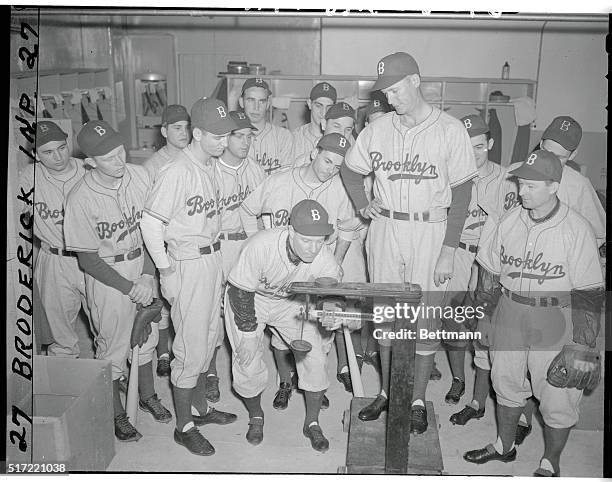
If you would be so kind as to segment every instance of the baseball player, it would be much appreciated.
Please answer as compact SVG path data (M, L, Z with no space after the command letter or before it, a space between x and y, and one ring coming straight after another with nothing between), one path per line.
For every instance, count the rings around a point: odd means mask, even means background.
M593 228L599 245L605 242L606 224L605 212L590 181L577 171L566 165L567 161L575 158L582 135L582 129L579 123L569 116L559 116L554 119L544 132L539 145L541 149L549 151L558 156L563 166L563 174L557 195L561 201L568 205L588 220ZM504 207L506 211L519 204L517 185L513 178L506 185L506 189L504 200ZM516 168L520 164L516 163L508 168L508 171Z
M558 199L557 194L563 173L562 164L556 155L540 149L530 155L519 167L509 172L519 179L519 194L523 203L504 215L498 225L485 228L477 259L491 281L490 297L499 299L492 319L491 370L492 384L497 396L498 437L496 442L481 449L465 452L464 457L467 461L480 464L493 460L508 462L516 458L515 438L517 423L527 399L533 395L540 401L540 410L544 423L544 454L534 476L560 476L560 457L572 427L578 420L579 405L582 395L582 380L599 373L598 353L595 347L598 334L601 305L600 294L603 284L595 235L587 220ZM572 388L560 388L551 377L551 370L561 359L566 363L563 369L581 382Z
M454 300L445 300L447 304L462 305L467 291L474 292L477 270L474 262L482 229L487 218L487 214L484 209L496 202L499 187L504 178L505 173L499 165L488 160L488 154L494 143L487 125L481 115L468 115L461 119L470 137L479 176L473 179L472 193L467 218L462 231L459 246L455 253L453 276L449 283L448 290L449 296L456 296ZM484 414L484 403L489 392L489 375L488 352L480 348L476 350L475 362L476 368L476 380L474 388L474 400L460 412L451 416L451 422L463 425L472 418L481 418ZM465 375L464 370L466 341L446 341L452 377L451 387L445 397L446 403L457 404L465 391ZM465 323L458 323L453 327L446 327L452 330L465 330ZM452 320L450 324L455 324Z
M191 139L189 114L183 105L168 105L162 113L162 121L161 134L168 142L142 164L149 172L154 183L161 168L166 164L184 148L188 145ZM169 323L169 307L165 301L161 314L161 319L159 323L159 339L157 347L157 376L170 376L170 360L168 335Z
M64 225L66 249L77 253L79 264L85 273L86 293L96 345L96 358L111 361L112 365L115 435L121 441L136 441L142 436L128 420L119 395L119 379L126 369L126 361L130 352L130 338L138 304L147 305L152 301L154 286L154 268L143 244L139 224L151 181L146 170L140 166L126 164L126 154L121 137L107 122L94 120L83 126L77 137L78 144L87 157L85 161L92 167L73 188L67 198ZM138 364L140 408L151 413L157 422L167 423L173 418L155 394L152 367L152 355L158 339L156 323L153 323L151 334L141 349Z
M318 141L316 149L317 154L311 164L282 171L267 178L242 204L240 212L247 234L251 235L256 232L256 217L266 213L271 213L274 227L283 227L289 223L289 212L300 201L307 199L317 200L325 208L336 231L326 241L335 256L337 262L341 265L356 233L359 223L347 194L337 173L349 146L348 140L340 134L327 134ZM273 334L272 339L273 352L277 364L280 380L280 385L273 403L274 408L286 409L291 393L291 369L290 350L282 339ZM324 406L329 404L325 397ZM339 362L339 370L343 369Z
M227 146L220 158L214 160L218 182L217 202L219 214L221 218L221 232L219 238L221 242L221 251L223 266L223 279L224 285L231 268L236 261L241 248L247 237L240 218L239 209L242 202L266 177L263 168L253 161L246 158L256 129L243 112L232 111L229 114L238 126L228 137ZM216 357L219 347L223 343L225 332L221 316L219 322L219 334L216 348L213 354L206 377L206 399L211 402L216 402L220 399L219 382L216 367Z
M399 52L384 57L377 64L378 77L373 90L381 90L395 110L383 116L362 130L347 157L341 171L347 190L355 206L365 218L372 218L366 243L370 279L374 282L411 282L421 285L427 303L435 302L433 294L444 292L453 276L453 261L468 209L472 186L471 179L477 175L473 151L467 132L461 122L426 102L419 89L421 79L417 62L410 54ZM432 369L434 356L440 340L417 340L411 424L412 433L423 433L427 428L427 413L425 407L425 392ZM375 420L388 406L390 359L390 340L379 339L382 376L381 392L374 402L359 413L360 420ZM367 202L362 176L374 171L374 200ZM439 326L439 321L420 317L416 329L434 329ZM391 324L383 324L389 330Z
M387 101L384 95L377 95L381 91L374 91L372 94L372 100L366 110L366 120L367 124L370 124L376 120L392 110Z
M48 321L53 341L47 348L47 355L77 358L80 353L75 325L81 306L89 316L85 296L85 278L77 263L76 253L66 250L64 235L64 212L66 196L71 189L85 174L85 169L82 161L71 157L66 133L52 121L38 121L36 128L36 163L27 165L20 176L19 185L22 192L29 192L34 185L34 222L33 233L40 244L34 264L33 276L39 291L39 297L44 315ZM23 202L24 212L31 213L31 208Z
M261 231L250 238L244 245L237 262L230 272L225 298L225 325L232 348L233 387L242 399L249 413L249 427L246 437L250 444L258 445L263 439L264 413L261 406L261 394L267 385L268 371L263 355L264 330L266 325L289 347L294 340L305 340L313 347L307 352L295 352L300 389L305 392L306 410L303 432L310 440L313 449L323 452L329 448L329 441L325 438L318 421L322 398L329 385L327 374L327 355L332 345L332 336L313 322L304 322L299 315L304 308L302 297L288 295L287 289L291 282L314 280L319 277L330 277L341 280L341 269L332 253L326 245L326 237L334 234L334 228L324 207L315 200L303 199L292 207L288 226Z
M237 127L223 102L213 99L199 99L191 109L192 142L162 168L147 200L141 224L145 242L160 274L161 293L171 306L171 317L175 332L172 348L173 356L170 378L173 390L177 423L174 433L174 441L186 447L191 453L204 456L214 454L214 448L195 426L209 423L226 424L235 421L236 415L209 408L206 398L206 374L218 340L222 277L222 264L218 237L221 225L216 196L218 187L213 158L221 155L227 146L227 135Z
M267 83L262 78L249 78L243 84L241 97L239 99L239 104L252 124L257 130L249 150L248 158L258 163L268 175L286 166L292 165L293 136L289 130L272 124L267 120L267 114L271 104L271 91Z
M312 88L309 98L306 102L310 113L310 122L299 127L292 132L293 138L293 151L291 157L292 160L309 153L316 147L316 144L323 134L322 121L331 105L335 104L337 99L337 93L335 88L327 82L322 82L317 84Z

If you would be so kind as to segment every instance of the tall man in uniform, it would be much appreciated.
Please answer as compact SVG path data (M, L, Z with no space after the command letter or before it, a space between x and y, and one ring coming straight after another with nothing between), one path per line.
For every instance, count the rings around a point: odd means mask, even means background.
M142 164L149 171L151 178L155 181L161 168L166 164L184 148L188 145L191 139L189 114L183 105L168 105L162 113L162 121L161 134L166 139L167 143ZM169 327L169 308L166 301L164 303L159 324L159 339L157 347L157 376L166 376L170 375L170 361L168 331Z
M595 346L599 331L603 281L595 235L587 220L559 200L557 194L562 176L562 165L557 156L542 149L530 154L523 164L509 172L518 178L522 204L505 214L498 225L485 228L477 259L490 281L492 302L497 304L492 321L491 372L492 384L497 396L498 437L496 442L483 448L466 452L463 457L470 462L480 464L493 460L508 462L516 458L515 438L518 421L527 399L533 395L540 401L540 410L544 423L544 454L534 476L560 476L560 457L572 427L578 420L582 389L596 386L600 374L599 353Z
M264 213L271 213L274 227L286 226L290 221L289 214L294 206L300 201L307 199L315 200L325 208L334 227L334 234L327 238L326 243L334 254L337 263L342 265L351 243L354 238L359 222L340 178L336 175L349 147L348 139L339 134L329 134L322 137L317 143L316 156L310 164L277 173L267 178L243 203L240 211L247 234L251 235L256 232L256 217ZM273 351L279 373L280 385L273 403L274 408L285 410L292 392L291 375L291 352L285 342L273 333L272 340ZM328 403L326 396L323 401L324 409Z
M299 127L292 131L293 139L293 151L291 157L292 160L309 153L315 148L316 144L323 134L322 120L325 118L325 115L330 106L336 103L337 97L336 89L330 84L326 82L322 82L315 85L311 90L309 98L306 102L310 113L310 122Z
M136 441L142 436L128 420L119 395L119 379L126 370L126 362L130 352L131 334L138 304L147 305L151 303L154 287L154 267L144 246L139 225L146 197L151 187L151 181L147 172L143 167L126 163L126 155L122 139L106 121L93 120L83 126L77 137L80 148L87 156L86 161L92 168L72 189L67 199L64 228L66 249L77 252L79 264L86 274L86 293L96 345L96 358L110 360L112 365L115 435L121 441ZM170 412L162 405L155 392L152 365L152 355L157 343L157 326L154 322L151 334L141 348L138 364L140 408L151 413L157 422L168 423L172 418Z
M197 455L212 455L216 450L195 426L212 423L225 424L235 421L236 415L214 410L206 401L206 375L218 338L219 325L218 320L221 304L222 265L218 236L221 227L216 197L217 189L212 158L220 156L227 145L227 135L237 127L223 102L213 99L199 99L191 109L192 142L162 169L147 201L141 223L145 242L159 271L162 295L171 304L171 317L175 332L170 378L173 390L177 422L173 440Z
M221 231L220 236L224 287L232 266L236 261L241 248L247 237L240 218L239 210L242 203L266 177L262 168L254 161L246 158L256 129L243 112L233 111L229 113L237 126L228 137L227 146L222 155L215 160L218 192L217 197L218 210L221 217ZM223 320L219 316L219 334L217 344L206 377L206 399L211 402L216 402L220 400L219 381L216 366L216 358L218 349L223 343L225 335Z
M71 157L66 133L54 122L41 120L36 125L36 162L25 167L20 177L18 192L28 192L34 187L33 203L34 207L34 215L33 234L40 243L40 248L34 262L33 277L39 291L43 311L48 322L54 342L47 347L48 355L77 358L80 353L75 325L81 306L89 316L85 295L85 276L77 264L76 253L66 250L64 235L64 217L65 201L69 191L83 176L86 172L82 161ZM30 213L29 205L24 202L23 207Z
M288 346L295 340L306 340L313 348L307 352L295 352L300 390L304 390L306 406L303 434L310 439L313 449L323 452L329 448L329 442L324 435L318 421L322 398L329 385L327 374L327 357L333 338L314 321L304 322L299 315L304 309L304 296L292 295L286 292L291 282L310 281L320 277L330 277L340 281L341 270L332 253L326 246L326 237L334 234L334 227L329 221L328 213L320 203L310 199L304 199L296 204L291 211L289 225L262 231L254 235L246 242L240 255L229 276L225 299L226 313L225 323L232 350L233 387L242 399L249 413L249 428L245 438L255 446L263 440L264 413L261 406L261 394L267 385L268 371L263 357L264 347L264 329L266 325Z
M268 111L271 105L271 91L267 83L262 78L249 78L243 84L241 97L239 99L239 104L257 131L249 150L248 158L257 162L263 168L268 176L281 168L292 165L293 136L288 129L271 124L267 119Z
M362 130L347 157L341 173L355 206L364 216L372 219L366 241L369 273L372 282L412 282L420 285L429 302L433 301L433 294L443 292L453 275L453 261L466 216L472 189L471 179L477 175L472 147L468 135L460 121L425 102L419 89L421 80L418 65L412 56L402 51L382 58L377 65L378 78L373 89L382 91L396 111L385 115ZM425 407L425 394L439 340L417 340L411 422L411 431L422 434L427 428L427 413ZM374 402L359 413L360 420L375 420L388 406L390 367L390 341L379 339L382 376L381 392ZM373 200L367 203L362 176L373 171L375 175ZM440 320L418 319L417 329L437 329Z

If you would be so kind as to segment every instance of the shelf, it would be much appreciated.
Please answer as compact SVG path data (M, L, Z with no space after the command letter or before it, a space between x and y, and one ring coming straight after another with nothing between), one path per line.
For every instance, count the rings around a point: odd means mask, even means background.
M34 70L19 72L11 72L10 75L12 78L19 79L33 77L37 76L42 77L58 75L64 75L81 74L96 73L105 72L109 70L108 68L77 68L75 69L51 69L38 71Z

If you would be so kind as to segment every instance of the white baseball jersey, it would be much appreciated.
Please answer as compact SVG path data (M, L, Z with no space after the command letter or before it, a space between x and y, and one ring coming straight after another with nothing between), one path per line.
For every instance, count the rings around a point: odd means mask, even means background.
M320 127L316 126L311 122L297 128L291 132L293 137L293 149L291 157L292 161L302 156L307 156L308 160L312 150L315 148L317 143L323 135ZM319 135L312 135L312 129L319 131Z
M169 149L167 145L166 145L157 151L149 158L142 164L148 171L154 184L162 167L172 160L173 156L170 154Z
M400 122L400 116L394 112L387 113L375 122L365 127L360 133L355 144L348 154L345 160L347 167L365 176L374 170L375 175L374 188L374 196L382 201L382 207L403 212L423 212L438 208L447 209L451 203L451 188L467 181L477 175L473 152L470 140L464 126L460 121L432 106L432 113L420 124L411 128L403 127Z
M293 161L291 157L292 153L293 137L291 133L288 129L271 124L267 122L264 128L254 136L247 158L254 161L261 166L267 175L269 175L286 166L292 165Z
M499 274L501 284L510 291L523 293L540 292L563 292L567 293L573 289L586 289L601 286L603 282L595 236L587 220L560 201L558 211L547 220L536 223L531 219L529 211L519 206L505 214L496 228L487 231L487 236L482 238L477 258L478 262L486 269L495 274Z
M65 249L64 232L64 219L66 198L70 190L82 179L86 172L83 162L79 159L71 158L69 162L74 170L74 174L69 179L62 181L55 178L49 172L40 162L29 164L24 169L19 180L18 193L22 190L26 193L34 186L33 200L34 204L34 224L33 233L37 238L53 247L60 249ZM28 206L23 202L24 210L29 210Z
M563 169L562 177L557 194L560 200L576 211L589 221L595 233L596 238L599 245L605 241L606 229L606 214L589 179L569 166L565 165ZM503 186L503 191L500 195L503 199L503 210L505 212L520 204L520 199L518 195L518 184L514 176L507 174L507 179ZM506 168L507 173L523 164L521 163L515 163Z
M279 227L286 226L289 222L289 216L292 208L299 202L305 199L312 199L317 201L327 210L329 217L329 222L334 226L335 234L330 236L329 243L333 243L337 237L349 241L355 237L355 231L360 225L340 177L336 175L326 181L315 186L306 183L303 178L303 173L309 168L301 167L280 172L266 178L242 204L241 208L243 215L254 217L266 213L271 213L274 226Z
M292 296L287 290L291 282L298 282L311 281L319 277L331 277L337 280L341 279L340 268L330 250L325 245L311 263L300 262L297 266L290 261L287 255L287 240L289 233L288 228L275 228L268 230L260 231L246 241L240 256L229 275L229 282L242 290L255 293L268 298L280 299Z

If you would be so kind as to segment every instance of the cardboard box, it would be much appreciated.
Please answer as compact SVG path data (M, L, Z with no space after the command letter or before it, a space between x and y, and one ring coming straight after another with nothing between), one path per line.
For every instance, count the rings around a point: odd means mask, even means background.
M115 448L112 395L111 361L34 356L33 408L34 419L33 436L33 460L38 463L47 462L65 462L69 471L102 471L107 468L115 454Z

